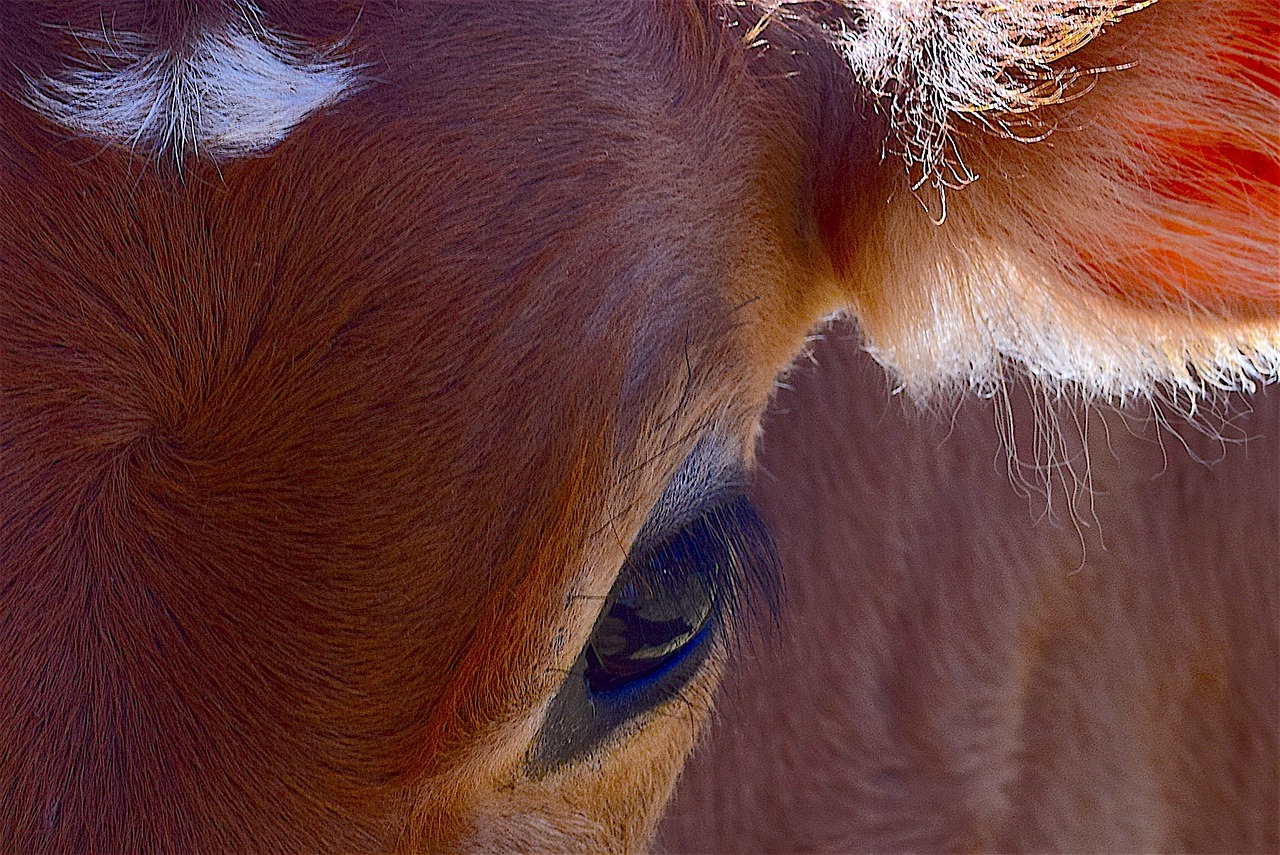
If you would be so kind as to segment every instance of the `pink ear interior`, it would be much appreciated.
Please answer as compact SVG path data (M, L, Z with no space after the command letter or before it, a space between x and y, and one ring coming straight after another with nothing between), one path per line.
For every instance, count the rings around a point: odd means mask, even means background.
M1054 62L1054 72L1081 86L1009 122L1030 132L1015 139L998 132L1001 117L958 112L951 116L952 156L974 180L945 191L945 223L934 224L919 204L939 201L926 186L914 193L900 163L889 162L851 198L854 213L825 219L834 264L850 286L847 296L869 345L915 395L958 386L996 389L1011 361L1050 383L1077 387L1092 395L1131 396L1171 383L1194 395L1213 388L1247 388L1280 375L1280 70L1274 0L1161 0L1135 6L1078 49Z
M1100 105L1098 118L1123 130L1118 140L1140 153L1127 180L1133 187L1146 189L1146 216L1133 218L1128 227L1078 232L1072 243L1086 271L1103 292L1141 306L1188 306L1239 319L1273 318L1280 307L1280 61L1274 3L1222 3L1233 8L1210 18L1208 28L1176 32L1177 14L1153 34L1150 63L1159 64L1163 76L1186 74L1182 97L1169 79L1155 81L1170 87L1148 99L1137 97ZM1188 47L1178 56L1179 41L1200 40L1198 51ZM1136 71L1148 60L1139 57ZM1177 5L1163 0L1161 7Z

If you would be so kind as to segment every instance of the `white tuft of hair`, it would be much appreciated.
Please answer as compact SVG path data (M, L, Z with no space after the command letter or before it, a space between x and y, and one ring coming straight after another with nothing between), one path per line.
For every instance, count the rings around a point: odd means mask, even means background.
M1079 49L1124 15L1149 5L1156 0L1025 0L1010 2L985 0L845 0L859 17L857 30L845 27L836 41L858 83L885 104L891 124L891 148L905 159L916 188L929 183L940 190L967 185L976 178L960 156L955 143L956 119L966 118L1004 135L1033 140L1044 133L1033 114L1042 107L1069 99L1081 89L1082 73L1073 68L1055 68L1052 64Z
M358 69L349 63L265 29L254 6L246 6L241 17L216 31L205 33L180 50L160 50L147 35L115 32L75 33L86 55L77 64L58 74L31 80L26 101L39 113L81 136L169 157L180 164L188 154L231 159L260 153L279 143L308 116L343 99L358 86Z
M845 276L859 288L846 296L873 352L916 398L965 387L996 395L1014 364L1053 389L1124 400L1169 393L1193 402L1221 390L1249 391L1280 378L1280 239L1276 224L1280 156L1273 0L1092 0L842 0L851 22L831 36L854 76L891 121L884 152L904 156L908 169L885 179L887 200L859 235L861 251ZM946 222L924 216L918 191L924 185L941 194Z

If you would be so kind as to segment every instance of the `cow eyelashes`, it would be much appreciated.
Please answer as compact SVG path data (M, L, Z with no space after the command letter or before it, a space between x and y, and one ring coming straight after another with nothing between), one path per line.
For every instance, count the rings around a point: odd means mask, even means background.
M588 686L597 693L621 689L653 675L687 655L712 622L733 583L730 571L735 562L733 539L714 529L718 520L726 513L718 508L687 525L670 540L635 561L628 561L609 598L585 649L585 676Z
M691 517L673 534L634 551L627 560L573 669L549 708L547 718L536 741L530 766L533 772L544 772L587 753L614 734L620 726L680 695L708 658L737 633L747 613L769 614L777 611L777 555L766 529L747 497L737 489Z
M597 692L615 690L656 673L682 654L708 626L718 601L718 587L708 574L701 573L694 565L698 556L688 553L681 545L666 549L640 573L628 568L623 584L614 592L585 649L585 678L590 688Z

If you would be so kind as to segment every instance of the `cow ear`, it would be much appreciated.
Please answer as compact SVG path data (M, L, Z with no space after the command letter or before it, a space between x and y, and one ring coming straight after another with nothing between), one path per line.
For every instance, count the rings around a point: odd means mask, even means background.
M823 33L843 56L857 91L866 93L885 120L884 171L863 215L842 219L858 228L829 239L836 268L873 352L919 394L960 385L995 389L1011 362L1055 385L1121 398L1172 386L1198 395L1216 388L1251 388L1280 374L1280 89L1274 0L1120 2L952 0L845 0L840 23L824 22Z

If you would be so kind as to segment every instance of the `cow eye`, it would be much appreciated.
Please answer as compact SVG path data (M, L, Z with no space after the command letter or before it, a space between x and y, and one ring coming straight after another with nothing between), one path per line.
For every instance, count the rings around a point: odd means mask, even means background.
M628 562L585 649L585 677L590 689L597 692L616 690L660 672L701 641L719 601L718 585L725 572L720 565L734 561L731 545L710 528L720 511L700 517L665 544L652 551L638 563Z
M584 755L617 733L623 725L677 697L716 650L724 647L749 598L771 610L776 601L776 559L773 544L752 504L740 490L734 490L687 519L674 533L638 544L627 560L573 669L552 702L534 747L529 769L536 775Z

